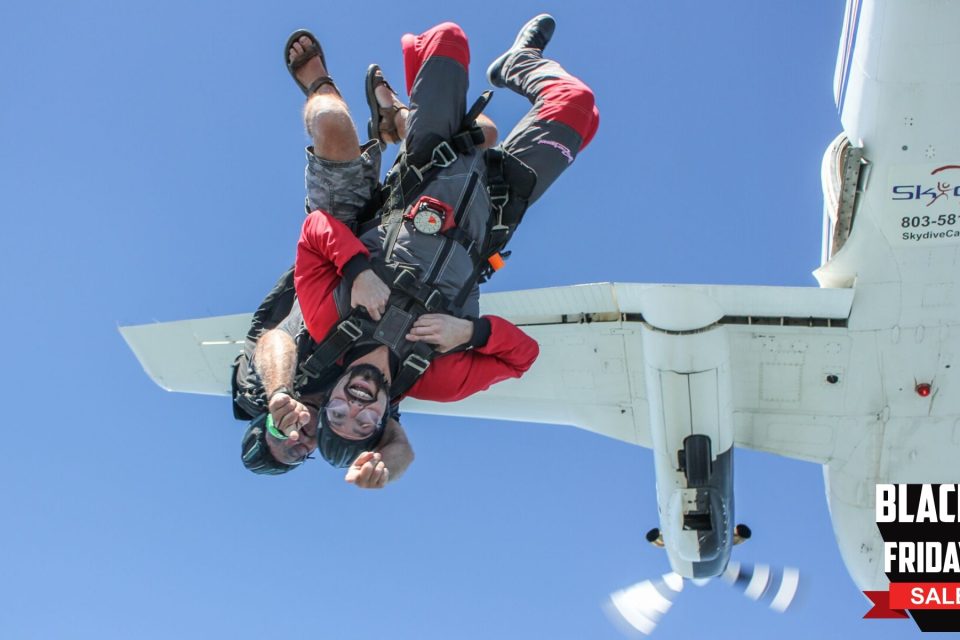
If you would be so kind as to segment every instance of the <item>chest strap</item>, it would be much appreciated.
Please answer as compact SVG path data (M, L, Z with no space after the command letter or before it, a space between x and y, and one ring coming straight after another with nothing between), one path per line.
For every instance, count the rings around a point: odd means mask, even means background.
M354 345L364 340L386 343L376 339L381 325L364 318L363 311L354 311L349 317L339 323L334 331L320 343L311 355L301 364L297 384L320 376L333 365ZM390 349L400 360L400 366L390 388L390 398L394 399L406 393L427 369L436 353L431 345L421 342L408 342L404 340L399 343L399 349Z
M436 352L428 343L418 342L413 344L410 352L402 362L399 370L391 385L390 392L392 398L396 398L407 392L424 373L431 363Z
M318 344L311 354L301 363L295 386L302 386L311 379L317 378L342 357L348 349L365 335L373 335L373 323L363 314L355 310L351 315L338 323L334 331Z

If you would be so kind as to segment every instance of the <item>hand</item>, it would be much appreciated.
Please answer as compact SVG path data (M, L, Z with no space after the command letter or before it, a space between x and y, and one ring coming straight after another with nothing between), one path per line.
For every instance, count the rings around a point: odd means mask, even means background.
M383 461L379 452L373 452L365 451L358 456L346 473L345 478L346 482L353 484L360 488L376 489L383 488L389 480L389 471Z
M298 429L308 423L310 419L309 410L304 405L285 393L275 393L269 402L268 408L273 419L275 427L294 441L299 440L300 435Z
M372 319L378 322L385 309L390 294L390 290L371 268L359 273L354 280L351 291L351 308L361 306L365 308Z
M473 336L473 322L445 314L425 314L417 318L406 337L407 340L412 342L421 341L434 345L439 353L443 353L469 342Z

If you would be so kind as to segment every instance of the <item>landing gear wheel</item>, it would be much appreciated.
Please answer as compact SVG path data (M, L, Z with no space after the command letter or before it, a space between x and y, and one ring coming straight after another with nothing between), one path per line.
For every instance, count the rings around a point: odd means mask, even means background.
M712 469L711 456L711 442L709 437L704 435L691 435L684 440L684 446L685 474L689 487L693 488L706 486L709 481Z
M663 547L664 544L661 535L659 528L653 528L646 533L646 540L651 544L658 547Z

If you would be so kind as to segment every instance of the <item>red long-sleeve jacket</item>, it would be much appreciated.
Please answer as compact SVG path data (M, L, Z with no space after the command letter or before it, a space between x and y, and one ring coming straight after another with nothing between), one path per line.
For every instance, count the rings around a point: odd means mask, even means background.
M322 211L315 211L307 216L298 244L295 269L295 285L306 327L315 341L322 341L340 319L333 293L346 272L355 271L366 266L369 252L360 240L344 225ZM498 316L483 316L490 321L490 334L486 344L467 351L437 356L426 371L405 395L425 400L448 402L460 400L506 379L519 377L529 369L539 354L538 344L513 324Z

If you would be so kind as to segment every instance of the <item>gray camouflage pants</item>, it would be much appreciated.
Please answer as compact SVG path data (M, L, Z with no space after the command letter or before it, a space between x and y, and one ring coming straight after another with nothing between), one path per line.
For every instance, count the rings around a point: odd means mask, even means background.
M381 153L378 141L372 140L362 145L360 156L354 160L343 162L330 161L314 155L310 146L306 150L307 164L305 170L306 199L305 204L307 212L319 209L323 210L355 231L357 216L372 196L378 184L381 160Z

